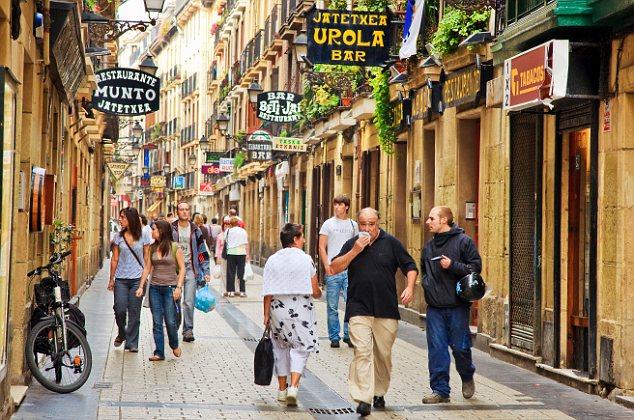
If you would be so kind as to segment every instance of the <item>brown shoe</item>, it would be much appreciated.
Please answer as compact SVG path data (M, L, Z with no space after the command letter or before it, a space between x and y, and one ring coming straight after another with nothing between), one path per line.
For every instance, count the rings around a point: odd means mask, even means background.
M180 348L173 349L173 352L174 356L178 358L181 357L182 353L182 349L179 347Z
M149 356L148 360L153 362L157 361L161 361L166 360L160 356L154 355L150 357Z
M422 399L423 404L431 404L446 403L450 402L450 398L448 396L446 397L441 395L434 392L430 395L426 396Z
M117 336L114 341L114 346L116 347L120 347L123 343L125 340L125 338L118 336Z

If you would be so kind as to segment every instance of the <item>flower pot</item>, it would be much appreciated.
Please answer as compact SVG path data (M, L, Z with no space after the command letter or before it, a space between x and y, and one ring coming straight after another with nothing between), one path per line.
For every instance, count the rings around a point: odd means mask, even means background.
M348 97L342 97L341 100L341 105L345 107L350 107L352 103L352 98Z
M492 56L489 43L485 45L480 45L471 48L467 47L460 47L457 51L442 58L442 63L445 71L449 72L457 70L461 68L466 67L474 63L476 54L480 55L482 62L490 60Z

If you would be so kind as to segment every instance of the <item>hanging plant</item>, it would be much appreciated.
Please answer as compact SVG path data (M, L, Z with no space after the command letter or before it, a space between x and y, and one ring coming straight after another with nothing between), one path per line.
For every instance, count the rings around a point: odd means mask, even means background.
M246 153L243 151L238 151L235 156L234 159L234 172L237 172L239 168L243 166L246 160Z
M376 103L373 121L377 128L379 142L381 150L388 154L392 154L394 150L393 146L396 141L396 132L394 126L394 119L390 102L390 96L388 80L388 73L380 70L382 69L375 69L373 72L375 76L370 82L373 90L373 97Z
M433 53L437 55L441 58L456 51L460 42L473 33L487 30L491 11L490 9L484 10L477 10L469 13L464 10L447 7L443 16L438 25L438 29L431 40Z
M73 233L74 231L74 226L70 224L66 225L62 220L56 219L53 223L53 231L49 235L49 244L53 252L57 253L61 253L69 250Z

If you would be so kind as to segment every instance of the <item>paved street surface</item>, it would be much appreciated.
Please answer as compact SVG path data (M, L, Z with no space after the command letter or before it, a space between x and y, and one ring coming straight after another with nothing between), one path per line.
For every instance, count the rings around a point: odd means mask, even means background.
M347 390L347 373L353 350L346 347L331 350L327 336L325 302L317 302L321 352L310 357L306 377L302 379L298 408L288 409L276 400L276 379L268 388L253 384L253 352L262 333L261 277L257 277L247 285L248 298L218 298L217 309L206 315L196 310L194 331L197 341L183 344L183 357L176 360L169 352L165 362L152 363L147 360L153 351L150 309L142 309L140 352L136 354L124 352L122 347L116 349L111 345L116 333L112 311L112 294L106 290L107 268L103 268L82 298L81 307L86 314L88 335L94 356L94 365L91 379L81 390L69 395L53 394L34 382L15 417L21 419L47 418L150 419L244 419L248 418L287 419L357 418ZM452 367L452 403L425 407L421 402L422 394L429 392L424 331L402 322L393 353L394 364L391 388L386 396L387 411L373 411L369 419L434 419L439 418L506 419L633 418L632 411L598 397L589 395L490 357L474 349L477 391L473 400L463 400L460 391L460 379Z

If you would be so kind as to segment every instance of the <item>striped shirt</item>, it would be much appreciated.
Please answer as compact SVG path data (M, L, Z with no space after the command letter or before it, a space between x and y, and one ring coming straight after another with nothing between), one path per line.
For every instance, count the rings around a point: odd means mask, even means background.
M137 241L133 243L129 242L132 250L127 245L123 237L119 234L117 234L114 239L114 245L119 246L119 258L115 274L115 278L130 279L137 279L141 277L144 267L137 262L136 258L131 254L134 251L139 261L144 265L144 260L143 245L149 245L149 241L148 237L144 235Z

